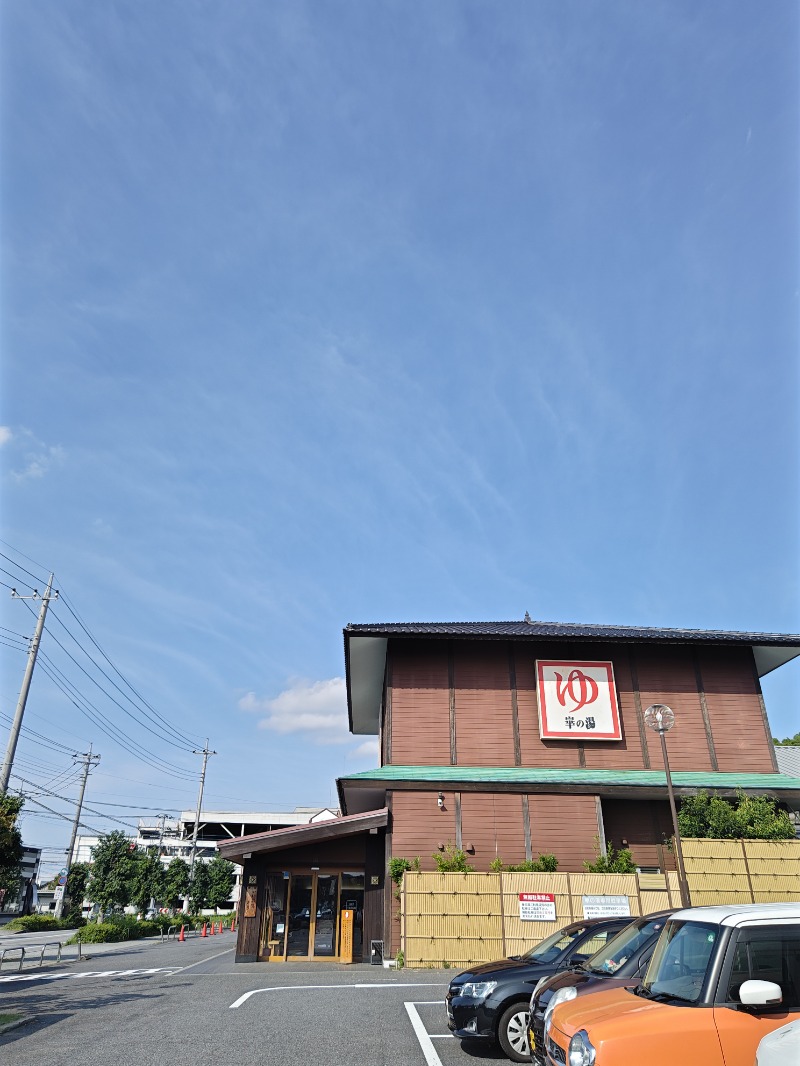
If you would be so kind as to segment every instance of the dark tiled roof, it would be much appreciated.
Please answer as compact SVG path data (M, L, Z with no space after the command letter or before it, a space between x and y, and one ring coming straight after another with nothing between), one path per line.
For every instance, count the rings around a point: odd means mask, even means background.
M352 636L401 637L448 637L463 636L481 639L536 638L561 638L671 642L680 643L693 642L755 645L792 646L800 644L800 634L791 634L621 626L533 621L509 621L505 622L401 623L348 624L344 632L345 638Z

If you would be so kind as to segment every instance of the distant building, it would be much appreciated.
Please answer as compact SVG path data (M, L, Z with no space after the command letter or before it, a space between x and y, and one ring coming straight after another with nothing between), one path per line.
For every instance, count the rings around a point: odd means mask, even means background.
M208 862L217 852L217 841L223 838L234 838L253 833L260 833L289 827L310 825L338 818L339 810L316 807L297 807L293 811L273 812L201 811L198 827L196 861ZM162 864L167 867L175 857L191 862L192 841L195 819L195 811L182 811L178 819L155 817L139 819L137 831L131 838L138 848L144 850L150 847L159 847ZM72 862L91 863L91 850L99 843L99 836L77 836ZM241 868L237 868L232 900L234 904L238 903L241 880Z
M24 845L20 872L21 876L20 889L15 899L5 899L0 907L0 924L20 915L34 912L37 908L37 880L41 858L41 849Z

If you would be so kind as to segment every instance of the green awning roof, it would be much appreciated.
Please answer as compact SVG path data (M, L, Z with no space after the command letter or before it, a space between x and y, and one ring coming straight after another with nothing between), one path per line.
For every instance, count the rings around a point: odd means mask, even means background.
M580 768L564 769L515 767L422 766L386 765L377 769L344 776L339 779L344 786L362 783L390 787L394 784L417 782L435 785L460 783L514 786L535 785L540 790L542 785L567 786L629 787L666 788L666 773L658 770L611 770ZM681 789L708 789L800 792L800 778L778 773L763 773L695 772L673 771L671 776L675 787Z

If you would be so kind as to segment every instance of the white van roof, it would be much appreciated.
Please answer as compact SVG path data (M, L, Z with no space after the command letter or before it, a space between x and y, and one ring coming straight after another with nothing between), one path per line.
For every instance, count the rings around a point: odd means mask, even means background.
M736 904L695 907L677 911L670 916L672 920L704 922L726 926L737 926L752 923L800 922L800 903L783 903Z

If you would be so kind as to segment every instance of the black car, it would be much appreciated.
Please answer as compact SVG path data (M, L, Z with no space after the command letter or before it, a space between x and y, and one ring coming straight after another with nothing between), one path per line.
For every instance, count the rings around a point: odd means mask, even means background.
M506 1055L515 1062L528 1062L530 1058L528 1039L529 1001L534 987L541 979L569 966L579 965L593 955L611 937L631 922L629 916L575 922L560 929L523 955L477 965L455 977L450 983L446 998L448 1026L455 1036L463 1040L497 1041Z
M662 928L673 911L667 910L636 918L611 938L590 958L576 967L557 973L538 984L530 999L528 1033L531 1059L535 1066L545 1066L546 1061L543 1053L547 1016L557 1004L591 992L618 986L636 986L643 977Z

